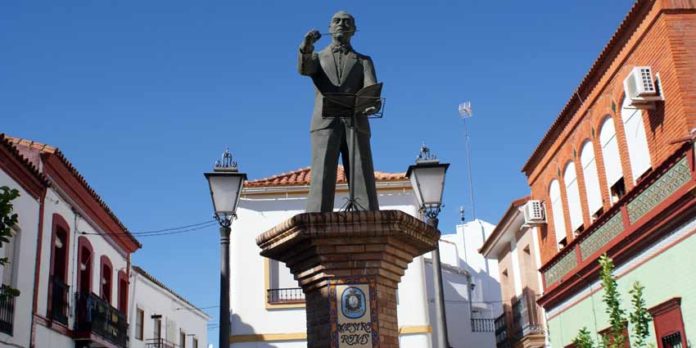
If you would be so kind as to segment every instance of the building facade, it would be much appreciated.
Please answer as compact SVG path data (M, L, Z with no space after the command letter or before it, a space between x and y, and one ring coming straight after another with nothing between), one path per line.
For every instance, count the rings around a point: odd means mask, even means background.
M693 251L696 246L696 201L693 196L696 185L694 166L694 140L696 120L696 4L691 1L638 0L634 5L529 159L523 169L531 189L531 199L544 201L548 222L538 228L544 294L538 301L546 311L551 344L555 347L568 347L581 328L586 327L598 337L609 325L598 280L599 267L597 259L605 253L618 265L615 272L625 309L629 303L628 289L635 280L644 284L647 305L653 316L650 340L660 347L680 347L690 345L689 338L696 337L696 297L694 293L696 274Z
M239 218L233 223L231 241L231 312L232 323L230 343L233 348L262 347L280 347L285 348L306 346L306 317L304 295L293 276L284 264L261 257L255 242L257 236L296 214L304 212L309 185L309 167L263 179L250 181L245 184L237 214ZM399 285L398 296L398 320L401 347L412 348L436 347L432 326L434 321L431 309L433 302L431 265L427 254L416 258L409 266ZM442 254L454 255L451 261L452 265L443 267L446 298L458 300L448 304L448 325L452 347L464 347L473 340L494 342L493 331L471 334L468 312L467 271L459 265L455 243L442 240L440 245L448 250ZM400 210L414 216L418 214L417 204L409 181L402 173L396 174L376 172L380 208ZM337 193L335 203L337 209L345 204L348 191L344 173L340 167L337 182Z
M138 268L131 268L131 256L141 245L61 152L53 146L0 134L0 186L18 190L20 196L11 202L18 218L13 237L0 248L1 257L8 257L9 264L0 268L3 283L19 290L19 296L0 301L0 346L27 348L69 348L92 347L121 348L127 347L170 348L163 345L140 345L129 332L133 331L135 308L155 308L162 303L172 304L184 301L183 310L170 317L179 317L180 329L186 327L185 347L191 347L196 337L202 346L207 343L206 316L194 307ZM185 346L178 343L171 348ZM160 289L153 292L149 288Z
M503 313L496 318L495 328L496 332L496 347L501 348L513 347L518 348L539 348L547 346L546 337L546 329L543 310L535 301L542 295L543 287L541 277L538 270L541 265L537 226L526 223L523 210L529 202L529 196L520 199L513 201L492 233L480 249L481 254L488 259L495 260L498 265L502 299Z
M206 313L169 288L150 274L138 266L132 266L131 291L134 295L129 311L130 321L129 333L130 341L129 348L207 348L207 324L210 318Z

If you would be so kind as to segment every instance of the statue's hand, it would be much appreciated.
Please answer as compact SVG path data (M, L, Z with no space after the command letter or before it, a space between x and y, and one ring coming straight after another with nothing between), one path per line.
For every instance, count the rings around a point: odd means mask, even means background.
M314 47L314 43L318 41L321 37L321 33L318 30L315 29L311 30L305 35L304 39L300 48L303 53L309 53L313 51Z

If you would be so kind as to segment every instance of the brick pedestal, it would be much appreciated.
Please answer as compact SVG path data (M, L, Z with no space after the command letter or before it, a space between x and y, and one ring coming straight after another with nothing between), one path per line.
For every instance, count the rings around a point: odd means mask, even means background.
M308 348L344 347L371 347L390 348L399 346L396 297L398 284L412 258L435 249L440 235L438 230L409 215L399 211L377 211L369 212L309 213L299 214L257 237L257 243L262 249L261 255L286 263L304 291L306 300Z

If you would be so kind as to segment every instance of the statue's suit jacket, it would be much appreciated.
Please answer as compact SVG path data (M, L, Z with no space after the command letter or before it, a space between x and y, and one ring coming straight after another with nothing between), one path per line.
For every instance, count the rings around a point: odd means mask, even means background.
M343 62L343 75L340 80L331 47L330 45L319 52L305 53L299 52L298 63L298 69L300 74L311 77L315 87L315 100L310 131L325 129L339 126L344 120L337 118L322 118L323 95L327 93L349 93L354 94L363 88L378 83L371 58L351 50ZM366 116L357 116L356 125L359 133L370 134L369 122Z

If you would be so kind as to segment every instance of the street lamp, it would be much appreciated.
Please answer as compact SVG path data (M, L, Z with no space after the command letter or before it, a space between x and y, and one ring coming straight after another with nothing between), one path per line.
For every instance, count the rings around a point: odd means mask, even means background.
M247 175L238 171L237 164L233 159L228 149L224 151L221 161L217 161L212 172L204 174L208 182L215 212L214 216L220 225L221 263L220 286L220 315L219 348L229 347L230 328L229 265L229 248L232 218L236 218L236 211L241 193L243 183Z
M423 145L415 164L409 167L406 175L410 180L418 201L420 211L426 219L426 223L437 229L438 225L438 215L441 210L445 179L445 174L449 166L449 163L440 163L432 153L431 155L429 148ZM437 338L438 347L443 348L449 348L445 307L440 256L438 243L437 247L432 252L432 263L434 278L436 321L438 326Z

